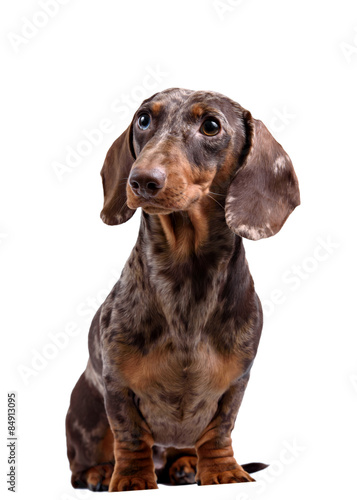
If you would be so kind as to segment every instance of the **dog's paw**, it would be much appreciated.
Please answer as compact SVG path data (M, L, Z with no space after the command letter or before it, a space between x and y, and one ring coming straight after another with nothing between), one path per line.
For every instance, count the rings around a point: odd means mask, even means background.
M193 484L196 482L195 480L197 460L197 457L193 456L183 456L176 460L171 466L169 472L170 480L173 485Z
M197 484L200 485L226 484L230 483L253 482L255 481L242 467L237 464L237 467L231 470L219 472L212 472L212 470L206 471L202 471L197 478Z
M110 482L109 488L109 492L126 491L139 490L156 489L158 488L155 476L150 477L124 476L119 475L115 474Z
M85 472L82 476L83 480L79 480L75 482L74 487L81 488L87 488L91 491L108 491L110 482L112 475L114 467L110 462L105 464L101 464L92 467Z

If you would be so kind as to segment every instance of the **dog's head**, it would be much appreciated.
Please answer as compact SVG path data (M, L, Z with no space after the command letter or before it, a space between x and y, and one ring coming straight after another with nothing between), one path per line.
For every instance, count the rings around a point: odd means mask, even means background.
M187 211L206 197L214 197L218 194L219 204L225 208L226 222L234 233L253 240L271 236L279 231L289 215L300 202L298 183L290 158L275 140L261 121L253 119L250 113L232 100L218 93L173 89L168 89L145 100L135 114L129 127L113 144L108 152L101 172L104 191L104 206L100 216L105 223L113 225L127 221L140 206L148 214L166 214L177 211Z

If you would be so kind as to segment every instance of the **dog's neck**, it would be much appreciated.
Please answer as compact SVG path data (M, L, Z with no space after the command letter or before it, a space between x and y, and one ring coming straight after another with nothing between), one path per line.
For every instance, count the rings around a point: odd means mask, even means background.
M187 342L185 333L195 331L200 332L210 316L217 309L219 315L221 300L236 300L235 284L237 279L241 280L239 293L252 285L249 279L249 271L246 263L242 239L231 231L225 221L225 213L221 206L214 209L212 201L211 211L200 214L206 218L198 228L192 215L186 212L178 212L162 217L143 212L138 240L133 252L132 260L136 261L136 271L146 277L145 287L150 290L150 301L143 294L143 302L149 303L148 307L160 312L173 328L178 328ZM172 311L176 311L176 316L184 318L181 326L171 324L175 317ZM201 337L192 335L192 343ZM202 233L206 238L200 240Z

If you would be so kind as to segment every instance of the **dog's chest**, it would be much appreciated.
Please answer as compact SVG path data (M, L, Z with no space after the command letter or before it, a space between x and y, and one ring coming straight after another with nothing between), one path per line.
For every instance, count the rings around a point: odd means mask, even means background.
M127 384L134 392L140 410L151 429L155 442L163 445L192 446L209 423L216 411L219 399L241 373L240 363L236 356L224 356L216 352L208 343L200 342L194 347L185 346L175 347L170 342L151 351L146 355L134 355L123 358L120 367L121 373Z

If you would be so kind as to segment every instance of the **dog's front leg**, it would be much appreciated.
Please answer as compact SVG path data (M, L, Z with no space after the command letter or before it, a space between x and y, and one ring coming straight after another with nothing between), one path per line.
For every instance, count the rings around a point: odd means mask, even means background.
M195 445L198 459L197 468L196 480L199 485L224 484L229 483L255 481L236 461L233 455L231 433L244 393L250 375L245 375L234 384L223 396L220 402L216 415L207 427Z
M109 487L109 491L124 491L148 489L153 489L157 488L156 478L154 464L152 454L152 447L154 442L150 431L145 421L140 414L134 403L133 394L129 389L115 390L107 390L105 396L105 405L109 421L114 438L114 450L115 466Z

